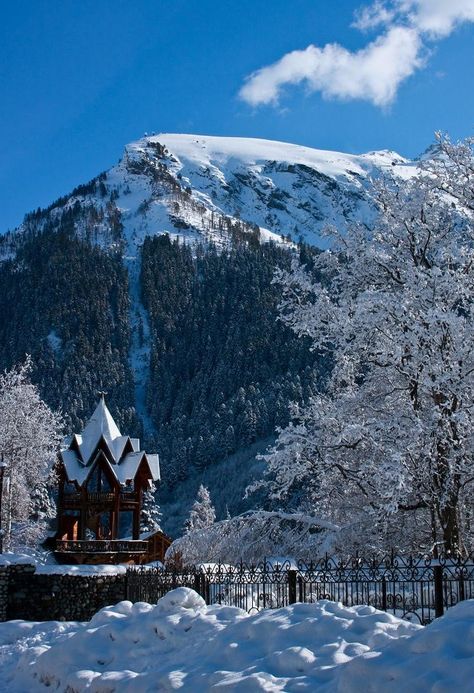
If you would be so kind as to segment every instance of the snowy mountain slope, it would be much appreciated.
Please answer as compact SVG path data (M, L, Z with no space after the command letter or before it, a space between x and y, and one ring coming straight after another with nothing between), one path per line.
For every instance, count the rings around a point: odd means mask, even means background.
M291 236L295 240L301 237L313 244L320 244L320 231L328 223L343 226L358 219L370 222L374 214L370 191L370 178L388 172L404 177L413 176L415 165L391 151L375 152L358 156L257 139L213 137L189 135L160 134L142 139L127 146L124 157L108 177L110 182L128 180L137 196L127 200L120 196L116 203L124 212L127 235L140 241L144 234L165 228L178 234L197 232L209 236L219 243L223 215L235 221L239 219L258 226L264 239L274 234ZM149 185L150 194L146 195L140 176L160 178L158 171L162 171L161 185ZM137 225L137 201L144 216Z
M363 221L370 224L375 214L372 198L372 179L389 172L406 179L416 173L416 164L393 152L383 151L353 155L258 139L171 134L159 134L143 138L126 146L124 153L118 164L89 183L80 186L45 210L28 215L19 231L36 228L69 214L78 234L106 247L119 246L125 256L133 257L146 236L164 233L192 242L200 240L225 245L233 233L257 234L263 241L288 236L295 240L302 238L312 244L321 245L321 230L329 223L342 228L354 221ZM7 255L7 246L4 242L3 253Z

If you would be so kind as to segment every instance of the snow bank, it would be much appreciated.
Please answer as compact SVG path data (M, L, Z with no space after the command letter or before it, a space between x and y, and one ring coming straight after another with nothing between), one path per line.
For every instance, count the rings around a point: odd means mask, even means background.
M5 566L17 564L27 564L34 565L36 562L36 558L31 555L20 553L22 554L7 552L0 554L0 566Z
M311 691L355 693L386 691L471 691L474 666L474 601L465 602L425 629L368 606L347 607L324 600L314 604L300 604L250 615L236 607L208 606L198 594L188 588L179 588L169 593L155 605L125 602L100 610L88 624L27 624L20 622L0 623L0 657L10 664L0 687L12 693L50 689L72 693L90 691L94 693L170 691L179 690L197 693L215 688L248 693L254 691Z
M0 555L0 566L4 566L22 564L35 565L37 574L85 575L118 575L125 574L127 570L136 568L142 571L148 569L163 568L162 562L156 561L141 565L135 566L126 563L120 564L58 564L54 559L49 556L41 557L41 560L51 560L51 562L41 563L37 555L25 554L20 554L6 553Z
M339 691L376 693L380 691L398 693L406 688L408 682L410 693L472 691L474 687L474 599L460 603L447 611L445 616L436 620L407 639L403 638L391 643L379 653L364 654L338 670L336 678L337 685L329 690Z

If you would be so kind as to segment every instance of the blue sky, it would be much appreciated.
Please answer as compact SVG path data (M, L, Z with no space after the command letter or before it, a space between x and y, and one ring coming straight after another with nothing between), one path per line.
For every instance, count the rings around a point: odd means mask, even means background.
M388 148L413 157L431 144L434 130L448 131L454 139L474 134L474 0L393 0L363 3L346 0L133 0L18 0L14 3L2 0L0 20L0 143L0 231L17 225L28 210L44 205L117 162L126 143L148 132L175 132L262 137L351 152Z

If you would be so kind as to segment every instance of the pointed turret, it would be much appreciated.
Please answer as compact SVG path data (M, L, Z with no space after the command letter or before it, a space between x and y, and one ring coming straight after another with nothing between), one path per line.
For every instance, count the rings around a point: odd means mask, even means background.
M68 480L77 482L80 486L87 480L95 464L100 456L108 466L115 479L122 485L134 480L137 473L143 465L147 468L150 480L154 482L160 479L159 458L157 454L148 454L140 450L140 440L122 435L110 412L105 403L105 393L101 392L98 404L81 434L76 434L65 439L64 447L60 455Z
M101 395L99 402L88 422L81 436L77 436L79 444L80 455L84 464L88 464L102 437L113 454L115 446L114 443L118 439L124 438L121 433L105 403L105 393L100 393Z

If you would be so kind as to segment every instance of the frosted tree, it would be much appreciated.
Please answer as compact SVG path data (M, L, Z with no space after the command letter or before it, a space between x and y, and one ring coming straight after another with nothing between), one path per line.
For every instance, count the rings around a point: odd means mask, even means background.
M2 466L1 512L3 548L8 548L11 543L11 532L12 522L28 522L32 505L31 495L47 479L60 442L60 432L62 421L60 415L52 411L41 398L35 385L30 382L31 361L28 357L25 363L0 374L0 455Z
M332 551L334 534L339 528L326 522L316 520L313 516L295 512L267 511L258 510L249 512L214 523L210 526L187 533L173 542L167 553L167 560L177 556L187 565L205 562L213 562L217 561L234 564L242 560L254 564L260 563L267 557L293 557L310 561L319 555Z
M194 503L190 512L190 514L185 526L187 532L191 532L207 528L214 524L216 517L216 513L211 501L209 491L205 486L201 484L198 491L197 498Z
M317 256L313 272L294 262L291 271L279 271L277 279L282 288L281 319L299 335L310 337L314 351L333 354L333 369L324 392L312 397L307 406L293 405L291 425L282 430L269 456L265 484L271 496L279 502L296 497L315 512L340 526L341 546L383 547L389 543L402 548L457 552L472 546L473 538L469 526L473 506L474 398L474 170L472 140L456 145L439 136L437 156L423 163L420 174L410 182L386 180L375 186L380 215L374 229L359 226L342 235L333 229L328 232L332 239L331 250Z
M52 519L56 516L56 508L50 494L47 481L41 481L33 488L30 497L30 507L29 518L35 521L44 521Z
M161 514L160 509L155 497L156 488L153 484L152 487L144 492L143 497L143 502L140 520L140 531L146 533L155 532L161 530Z

